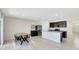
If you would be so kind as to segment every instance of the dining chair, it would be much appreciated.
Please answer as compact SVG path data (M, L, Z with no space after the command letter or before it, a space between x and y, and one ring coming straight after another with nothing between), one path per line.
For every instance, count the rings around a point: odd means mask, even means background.
M20 45L22 45L24 41L27 41L28 44L29 42L28 38L31 38L27 35L23 35L25 36L19 35L21 36L14 35L15 39L15 41L20 41L21 42Z
M29 43L28 39L28 35L25 35L23 39L25 39L23 40L28 42L26 43Z
M22 43L19 45L22 45L23 41L22 36L20 36L14 35L15 39L15 43L17 41L19 41Z
M20 40L19 36L15 35L14 34L15 40L15 41Z

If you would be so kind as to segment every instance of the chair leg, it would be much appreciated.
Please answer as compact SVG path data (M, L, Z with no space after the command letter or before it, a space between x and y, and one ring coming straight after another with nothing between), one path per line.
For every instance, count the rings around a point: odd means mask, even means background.
M21 44L20 45L24 44L23 43L23 40L21 40Z
M29 43L29 42L26 38L27 43Z

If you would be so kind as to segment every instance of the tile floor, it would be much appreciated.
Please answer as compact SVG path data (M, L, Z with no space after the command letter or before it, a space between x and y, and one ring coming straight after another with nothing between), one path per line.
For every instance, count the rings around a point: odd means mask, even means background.
M13 40L8 40L4 43L3 47L0 47L1 50L74 50L79 49L79 38L77 34L77 37L73 40L70 42L69 42L65 39L66 40L62 43L61 44L51 41L41 38L41 36L36 37L32 37L30 43L28 43L24 42L21 46L19 43L19 42L14 43L16 42Z

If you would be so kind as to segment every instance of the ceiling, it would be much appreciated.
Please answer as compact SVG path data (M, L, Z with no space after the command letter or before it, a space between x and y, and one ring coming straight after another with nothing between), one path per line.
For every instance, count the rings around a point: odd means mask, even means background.
M61 19L70 18L74 17L72 18L78 18L79 16L79 8L2 8L1 11L2 11L4 16L13 17L21 18L35 20L48 20L53 19L51 20L57 19Z

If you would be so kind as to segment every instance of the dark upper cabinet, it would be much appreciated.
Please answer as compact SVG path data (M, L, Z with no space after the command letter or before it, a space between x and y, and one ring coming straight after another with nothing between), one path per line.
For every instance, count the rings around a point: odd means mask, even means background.
M67 27L67 21L61 21L59 22L50 22L49 25L50 28L59 27Z

